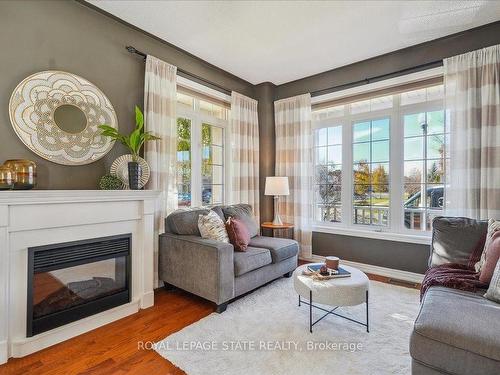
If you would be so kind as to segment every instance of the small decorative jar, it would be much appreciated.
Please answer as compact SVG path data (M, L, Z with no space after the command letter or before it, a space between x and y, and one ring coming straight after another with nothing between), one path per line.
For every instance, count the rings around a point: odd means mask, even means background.
M33 189L36 185L36 166L35 162L29 160L21 159L14 159L8 160L3 165L9 168L15 172L15 177L14 190L24 190Z
M15 181L16 174L15 173L12 169L4 165L0 165L0 190L9 190L13 189Z
M334 256L327 256L325 259L326 266L330 269L337 270L338 270L339 264L340 259L338 257Z

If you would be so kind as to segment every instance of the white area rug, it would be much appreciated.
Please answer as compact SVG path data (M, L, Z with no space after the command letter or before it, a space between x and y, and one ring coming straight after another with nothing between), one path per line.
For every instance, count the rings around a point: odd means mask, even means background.
M410 358L408 350L409 336L419 309L419 294L416 290L370 281L370 333L362 326L332 315L328 316L313 327L313 333L309 334L308 323L309 309L307 305L298 306L298 298L290 278L278 280L229 305L223 314L214 313L170 336L156 344L156 352L189 374L321 374L410 374ZM364 304L359 306L340 308L337 312L364 322L366 309ZM315 318L319 318L323 312L312 310Z

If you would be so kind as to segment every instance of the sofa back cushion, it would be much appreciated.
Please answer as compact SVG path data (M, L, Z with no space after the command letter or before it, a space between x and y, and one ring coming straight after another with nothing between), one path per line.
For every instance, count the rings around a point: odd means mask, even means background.
M483 247L488 225L487 221L480 221L472 219L460 217L436 217L433 221L433 229L431 247L431 252L429 260L429 266L432 267L447 263L456 263L464 265L468 265L471 254L478 249L478 246Z
M236 205L224 206L221 207L224 214L226 220L231 217L240 220L246 227L251 238L252 238L259 234L259 228L254 218L252 208L249 204L237 204Z
M195 209L191 210L181 209L173 212L165 218L166 224L166 230L173 234L184 235L190 235L201 236L198 226L198 221L199 215L205 215L209 213L209 209Z

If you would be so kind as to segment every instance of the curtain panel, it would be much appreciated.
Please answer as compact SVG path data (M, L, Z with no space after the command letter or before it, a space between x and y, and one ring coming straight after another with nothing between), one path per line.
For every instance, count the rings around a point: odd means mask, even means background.
M155 216L155 228L162 234L165 230L165 217L177 208L176 159L177 143L176 106L176 74L177 68L152 56L148 55L146 61L144 95L144 129L161 138L161 139L145 143L145 158L151 169L150 179L146 189L159 190L161 194ZM158 241L155 241L154 268L155 272L154 279L155 287L158 282ZM158 233L154 233L156 239Z
M260 222L259 217L259 212L260 208L259 201L259 135L258 114L257 110L258 102L255 100L235 92L231 93L231 114L232 174L231 201L234 203L246 203L252 206L257 222Z
M456 216L463 216L479 219L495 218L500 220L500 45L490 47L453 57L444 60L445 107L448 111L450 131L450 156L449 187L447 191L447 213Z
M279 198L278 207L280 214L284 221L295 224L295 239L300 243L300 257L307 258L312 258L312 236L311 225L313 214L313 138L311 123L311 94L307 94L281 100L275 102L276 160L275 176L289 177L290 195Z

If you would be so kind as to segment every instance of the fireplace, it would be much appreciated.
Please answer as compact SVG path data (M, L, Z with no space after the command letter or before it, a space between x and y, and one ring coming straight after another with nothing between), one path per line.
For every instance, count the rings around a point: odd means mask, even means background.
M130 302L131 288L131 234L120 235L28 248L27 333L27 338L38 334L114 307Z

